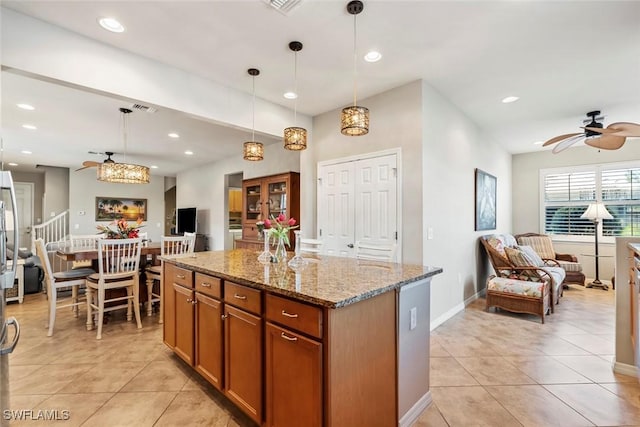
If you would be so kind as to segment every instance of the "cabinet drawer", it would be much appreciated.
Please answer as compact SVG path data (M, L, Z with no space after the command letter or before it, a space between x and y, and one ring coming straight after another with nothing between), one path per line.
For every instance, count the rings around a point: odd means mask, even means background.
M224 287L224 301L232 305L257 314L261 314L261 291L231 282L225 280Z
M253 224L251 225L245 225L242 229L242 237L244 238L257 239L258 237L258 227Z
M322 338L322 308L316 307L270 294L266 294L266 316L267 320L280 324L320 339Z
M195 273L195 290L202 293L215 298L221 298L221 280L218 278L200 273Z
M164 263L165 268L164 275L164 281L168 280L170 284L173 283L181 285L189 288L193 288L193 272L189 270L175 266L176 265L168 263Z

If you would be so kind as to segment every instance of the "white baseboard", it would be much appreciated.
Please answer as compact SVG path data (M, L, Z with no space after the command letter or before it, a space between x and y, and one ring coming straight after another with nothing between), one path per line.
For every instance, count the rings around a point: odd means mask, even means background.
M398 427L409 427L413 425L421 415L425 409L427 409L432 402L432 397L430 391L429 391L419 399L401 418L398 422Z
M482 296L487 292L484 288L483 290L468 298L463 302L455 306L435 319L430 322L430 330L432 331L439 326L454 316L461 311L465 309L465 307Z
M638 368L636 366L618 362L614 361L613 364L613 371L620 374L631 376L639 376L640 372L638 372Z

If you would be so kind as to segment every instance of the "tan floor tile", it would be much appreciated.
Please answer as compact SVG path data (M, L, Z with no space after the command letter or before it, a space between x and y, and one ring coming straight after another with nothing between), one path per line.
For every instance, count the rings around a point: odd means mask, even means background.
M104 405L86 421L86 426L107 426L111 427L126 426L134 426L138 427L151 426L158 420L175 397L176 392L140 392L136 393L117 393Z
M105 363L99 363L67 385L64 390L65 393L80 393L103 392L116 392L122 389L123 386L129 382L146 366L146 362L118 362L117 364Z
M554 356L555 359L586 377L595 382L632 382L636 381L636 378L629 376L623 375L613 372L611 364L599 357L594 355L588 356Z
M591 383L592 381L559 362L551 356L538 356L534 357L508 357L504 358L539 384L553 384L576 383Z
M430 363L430 386L454 386L477 385L479 384L470 373L455 359L451 357L446 358L441 357L439 358L431 358Z
M12 395L29 394L53 394L61 391L74 380L85 372L91 369L92 365L88 364L79 365L71 364L69 365L46 365L35 371L31 375L14 380L10 378L10 387Z
M502 357L460 357L455 359L482 385L505 385L528 384L533 384L536 382Z
M59 421L55 421L54 425L60 425L65 427L80 426L114 395L111 393L89 393L85 394L57 394L40 403L35 409L41 411L56 411ZM31 425L42 425L42 421L28 424ZM68 419L66 419L64 411L68 411Z
M129 382L123 387L121 391L126 392L153 391L181 391L192 373L187 370L180 364L169 361L153 361L148 364Z
M597 425L610 426L635 425L640 425L640 408L634 406L622 398L604 388L597 384L586 384L576 385L572 384L570 385L545 385L544 387L552 393L577 411L590 421Z
M602 355L609 355L615 353L615 342L604 339L597 335L589 334L581 334L579 335L564 335L563 339L593 354Z
M480 356L484 355L491 356L499 355L494 350L474 337L466 336L457 336L452 338L448 337L441 337L439 340L444 350L453 356L457 357L472 356Z
M523 386L489 386L484 388L515 417L525 426L556 426L560 427L581 426L590 426L594 425L574 410L541 386L537 385L525 385Z
M482 387L476 386L474 387L434 387L432 390L433 399L439 410L449 426L455 427L460 426L499 426L503 427L512 426L521 426L521 424L497 401Z
M431 404L421 415L418 419L413 425L413 427L449 427L443 416L440 412L435 403L431 403Z
M599 384L603 387L621 397L636 407L640 408L640 384L636 382L631 383L609 383Z
M451 356L444 348L439 342L435 342L432 340L430 344L430 356L433 357L451 357Z
M36 371L47 365L15 365L11 364L10 379L13 381L32 375Z
M205 425L215 427L226 427L231 417L229 413L212 401L210 397L201 390L195 391L180 391L154 426L156 427L167 426L167 427L180 425L181 427L192 426L200 426Z
M32 395L10 395L10 410L25 410L32 409L40 403L51 396L47 394L36 394Z

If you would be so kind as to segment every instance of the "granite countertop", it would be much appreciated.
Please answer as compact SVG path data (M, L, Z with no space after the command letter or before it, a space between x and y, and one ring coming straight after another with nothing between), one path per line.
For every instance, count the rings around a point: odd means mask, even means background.
M640 255L640 243L628 243L628 245L629 249L633 250L637 255Z
M263 265L257 261L259 251L244 249L222 251L198 252L191 254L160 257L163 260L194 271L212 275L241 284L331 308L339 308L441 273L442 269L438 267L359 260L341 257L304 255L310 261L308 266L299 273L295 273L285 264L271 264Z

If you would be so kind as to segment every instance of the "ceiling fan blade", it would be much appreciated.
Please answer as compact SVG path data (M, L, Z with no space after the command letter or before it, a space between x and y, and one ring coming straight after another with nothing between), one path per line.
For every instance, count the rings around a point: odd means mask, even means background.
M584 142L589 146L601 149L611 150L615 150L620 148L625 144L626 138L622 136L612 135L604 135L604 136L593 138L588 139Z
M583 135L583 133L572 133L570 134L566 134L555 137L547 141L543 144L543 146L547 146L555 143L567 138L572 137L578 135Z
M556 154L570 147L577 142L584 138L584 134L580 133L581 134L572 134L574 135L568 138L567 138L554 147L552 151L555 155Z
M88 168L95 167L100 163L93 161L85 161L82 163L83 167L75 170L78 171Z
M627 122L616 122L618 123L613 123L608 126L607 129L611 129L615 132L611 132L616 136L625 137L640 137L640 124L633 123Z

